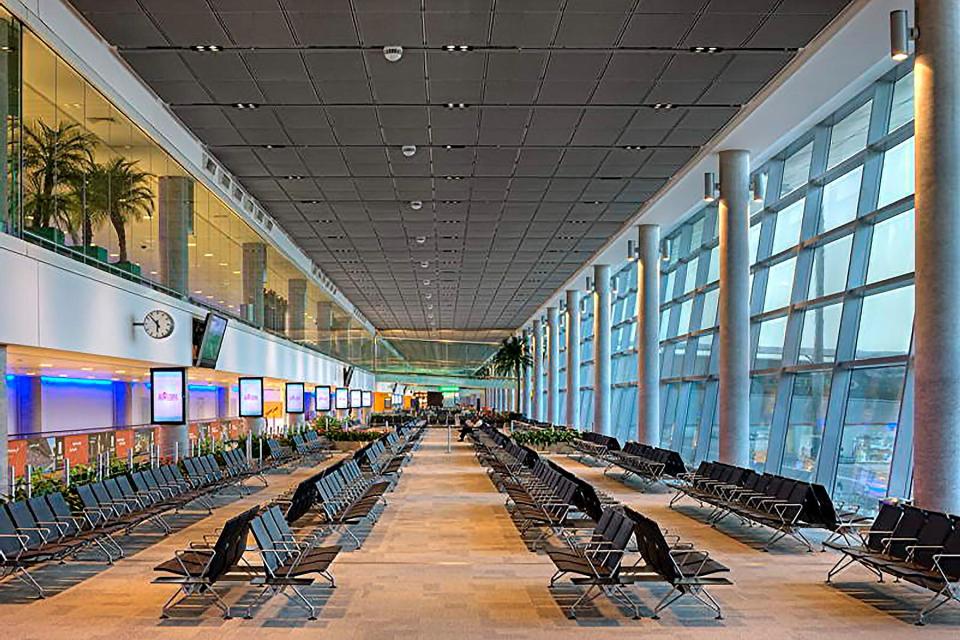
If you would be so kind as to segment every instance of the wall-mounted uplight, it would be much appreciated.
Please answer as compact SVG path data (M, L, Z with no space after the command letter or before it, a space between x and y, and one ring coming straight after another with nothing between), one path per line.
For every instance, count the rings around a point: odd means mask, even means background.
M703 198L705 202L714 202L719 196L719 187L716 176L713 172L708 172L704 174L704 193Z
M594 285L593 278L587 275L586 280L586 292L588 293L592 293L594 289Z
M899 62L907 59L910 54L910 41L915 40L918 35L916 28L909 25L909 16L907 10L895 10L890 13L890 53L892 59Z
M638 248L636 244L633 240L627 240L627 261L630 262L637 260L639 256L639 252Z
M761 203L765 201L767 185L767 173L759 173L754 175L751 181L751 192L752 200L755 202Z

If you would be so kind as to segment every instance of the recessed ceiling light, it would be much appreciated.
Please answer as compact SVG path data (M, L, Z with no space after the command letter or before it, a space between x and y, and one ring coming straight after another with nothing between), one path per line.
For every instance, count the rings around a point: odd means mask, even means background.
M444 179L449 180L461 180L463 179L462 176L444 176Z
M52 364L48 363L41 363L39 366L42 368L52 368L53 366Z
M429 286L431 283L432 282L428 279L427 279L423 281L424 286Z
M409 204L410 208L416 211L421 209L423 206L423 202L419 200L414 200L409 202Z
M427 261L422 261L419 265L423 268L428 268L429 266L429 262Z
M695 47L691 47L690 51L694 53L706 53L710 54L715 53L722 51L722 48L713 46L706 47L702 46Z
M466 103L458 103L450 102L445 104L446 108L451 109L465 109L470 106Z
M426 241L426 237L424 236L418 236L415 240L417 244L424 244Z
M457 45L450 44L442 46L442 50L450 52L464 52L472 50L472 46L468 45Z
M258 105L254 103L234 103L234 107L238 109L254 109L258 108Z
M675 105L668 103L657 103L653 105L654 110L659 110L674 109Z
M646 146L638 145L628 145L621 147L625 150L642 150L647 148Z
M223 49L218 45L195 45L189 48L193 49L192 50L200 52L218 52Z
M428 292L429 293L426 293L424 297L429 300L430 299L432 298L432 294Z
M291 180L299 180L303 179L303 176L295 175L290 175L286 177L286 179Z

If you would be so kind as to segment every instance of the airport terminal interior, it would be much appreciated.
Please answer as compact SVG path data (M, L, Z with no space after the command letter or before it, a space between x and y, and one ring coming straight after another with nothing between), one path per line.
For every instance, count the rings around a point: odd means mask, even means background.
M0 0L0 624L3 638L576 638L960 638L960 1L938 0Z

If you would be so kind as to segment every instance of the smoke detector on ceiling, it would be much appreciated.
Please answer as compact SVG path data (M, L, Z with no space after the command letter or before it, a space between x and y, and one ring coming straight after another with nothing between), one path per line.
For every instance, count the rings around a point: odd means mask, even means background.
M391 46L386 46L383 48L383 52L385 59L389 62L393 63L397 62L401 59L403 54L403 50L402 46L396 45Z

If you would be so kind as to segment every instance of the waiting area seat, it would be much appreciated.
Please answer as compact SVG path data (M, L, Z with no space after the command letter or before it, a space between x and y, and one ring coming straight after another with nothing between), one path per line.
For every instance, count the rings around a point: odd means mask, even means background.
M579 453L581 458L586 456L591 457L600 462L605 462L609 452L618 451L620 450L619 440L611 436L594 432L580 432L574 440L570 443L575 452Z
M631 477L637 477L647 487L667 479L674 479L686 473L687 469L678 451L647 445L631 441L626 443L621 449L608 450L605 457L607 465L604 471L604 475L617 466L624 471L620 480L625 481Z
M760 525L774 530L762 549L767 550L783 538L790 537L804 545L808 551L813 551L813 546L802 531L809 529L821 529L831 532L831 538L847 539L865 519L855 510L837 509L824 486L773 474L758 473L750 469L717 462L703 462L695 472L682 475L672 485L677 491L669 503L672 508L683 498L689 497L702 506L709 505L712 509L706 520L715 526L731 516L746 525Z
M841 553L841 557L828 573L826 582L831 582L839 574L854 564L858 564L874 574L882 583L884 574L892 576L897 580L910 583L932 592L932 596L918 612L916 622L919 626L924 624L926 616L949 602L960 603L960 516L926 510L907 504L883 502L874 521L858 529L859 543L828 541L825 546Z

